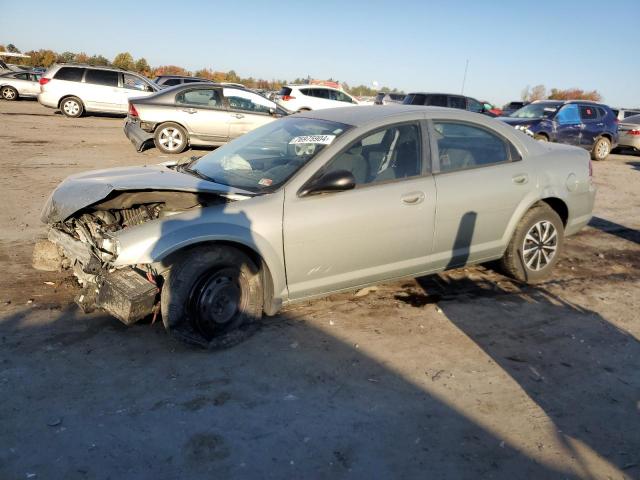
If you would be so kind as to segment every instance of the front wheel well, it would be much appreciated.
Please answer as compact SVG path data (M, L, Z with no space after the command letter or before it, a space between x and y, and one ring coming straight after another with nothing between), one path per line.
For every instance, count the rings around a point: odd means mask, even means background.
M566 203L562 200L556 197L551 197L540 200L545 203L557 213L562 221L564 226L566 227L568 219L569 213Z
M166 258L162 260L163 264L170 267L177 259L181 255L190 250L208 245L226 246L234 248L240 251L250 258L258 268L262 279L263 287L263 295L264 301L263 306L265 315L274 315L277 311L273 311L271 307L274 294L274 284L272 274L268 266L260 254L250 247L241 243L230 241L205 241L192 244L173 252Z

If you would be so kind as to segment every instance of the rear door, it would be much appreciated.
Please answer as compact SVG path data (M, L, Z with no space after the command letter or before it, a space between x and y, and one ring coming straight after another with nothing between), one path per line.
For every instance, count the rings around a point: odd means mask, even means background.
M585 105L579 105L579 111L582 124L580 139L580 145L585 148L591 149L597 138L604 132L604 116L600 115L599 108L596 106L587 104Z
M179 92L175 98L175 114L180 123L186 126L189 134L198 137L202 140L217 143L227 142L229 138L229 128L231 116L224 103L221 89L214 87L205 87L199 88L195 87Z
M451 95L447 97L448 103L447 107L451 108L460 109L464 110L467 109L466 100L464 97L455 95Z
M249 91L233 88L223 88L223 95L225 103L228 107L229 111L229 138L233 139L246 133L275 119L273 115L277 107L275 103L261 96Z
M500 256L504 248L506 229L516 209L530 190L535 186L536 179L532 178L529 166L523 162L515 147L506 139L493 130L478 124L451 120L433 120L431 129L436 162L434 175L438 199L433 253L435 265L439 268L453 268L474 261L479 261Z
M580 145L580 138L582 126L578 105L573 103L570 103L563 106L554 117L554 125L556 140L558 142L577 146Z

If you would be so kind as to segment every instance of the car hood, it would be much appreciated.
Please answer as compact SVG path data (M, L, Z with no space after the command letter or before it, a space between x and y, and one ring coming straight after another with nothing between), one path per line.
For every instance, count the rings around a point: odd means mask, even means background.
M185 173L179 172L171 168L175 163L108 169L85 172L67 177L51 194L46 203L41 214L41 221L50 224L60 222L65 220L75 213L104 199L115 191L174 191L215 193L232 198L236 196L255 195L251 192L208 181Z
M522 125L532 125L540 123L542 119L538 118L527 118L502 117L498 117L498 119L508 124L513 126Z

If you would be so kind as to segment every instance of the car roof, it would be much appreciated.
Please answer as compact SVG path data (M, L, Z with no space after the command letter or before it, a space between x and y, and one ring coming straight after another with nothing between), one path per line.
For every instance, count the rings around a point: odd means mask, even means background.
M392 105L380 106L375 105L344 107L307 111L297 114L296 116L337 122L355 126L362 126L374 121L402 114L414 112L418 113L431 112L445 112L457 116L459 110L442 107L428 107L421 105L403 105L396 104ZM459 111L464 113L467 111Z
M465 95L459 94L450 93L434 92L427 92L418 91L414 92L411 92L405 95L443 95L461 97L466 97Z
M288 84L284 87L291 88L289 87L304 88L318 88L331 90L340 91L345 93L347 93L342 90L338 88L328 86L324 85L308 84Z
M64 67L81 68L101 70L115 71L124 73L128 73L139 76L143 76L136 72L112 66L93 65L80 63L56 63L52 68L58 67L60 68Z

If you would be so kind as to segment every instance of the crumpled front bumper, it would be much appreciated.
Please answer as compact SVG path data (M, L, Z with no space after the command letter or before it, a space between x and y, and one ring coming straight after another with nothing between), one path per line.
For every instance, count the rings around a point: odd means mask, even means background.
M146 145L153 140L153 134L145 131L140 127L139 123L132 120L128 118L125 122L124 127L124 132L127 137L136 148L137 152L142 152Z

